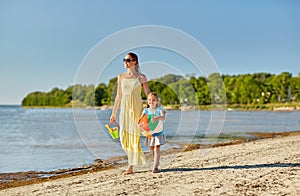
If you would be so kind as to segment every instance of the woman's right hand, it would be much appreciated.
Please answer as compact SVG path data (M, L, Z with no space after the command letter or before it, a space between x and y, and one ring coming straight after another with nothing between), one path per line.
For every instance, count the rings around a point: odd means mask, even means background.
M110 118L110 123L117 121L116 120L115 115L112 114Z

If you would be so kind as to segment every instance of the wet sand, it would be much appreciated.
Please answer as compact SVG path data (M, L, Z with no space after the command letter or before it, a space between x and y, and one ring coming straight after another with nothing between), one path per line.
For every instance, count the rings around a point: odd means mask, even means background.
M1 183L0 184L0 195L242 195L263 195L267 194L271 195L299 195L300 191L300 131L296 132L280 133L250 133L257 138L249 139L241 139L226 143L214 145L189 145L183 153L182 149L172 150L162 153L161 162L160 173L152 174L151 169L152 162L149 156L147 166L135 168L135 173L131 175L121 175L127 165L122 164L123 157L115 158L114 160L102 161L100 160L95 164L81 168L77 168L66 170L60 170L52 172L25 172L6 174L0 174Z

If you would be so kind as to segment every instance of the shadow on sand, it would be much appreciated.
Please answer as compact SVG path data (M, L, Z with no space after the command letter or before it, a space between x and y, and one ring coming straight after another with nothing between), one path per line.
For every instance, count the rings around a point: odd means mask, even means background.
M175 168L161 169L160 172L173 172L190 171L202 171L217 170L236 169L250 169L269 168L277 168L296 167L300 167L300 164L298 163L272 163L270 164L263 164L245 165L227 166L210 167L206 168Z

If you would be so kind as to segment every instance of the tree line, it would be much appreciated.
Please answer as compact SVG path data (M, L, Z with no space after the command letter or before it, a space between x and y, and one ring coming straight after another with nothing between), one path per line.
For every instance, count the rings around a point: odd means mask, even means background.
M221 75L218 73L213 73L206 77L202 76L198 77L191 75L182 76L170 74L160 78L150 80L149 83L150 90L159 94L162 105L190 105L195 106L199 105L222 104L260 104L277 103L300 102L300 74L296 77L292 77L292 73L284 72L280 74L261 73L232 75ZM74 105L81 106L94 106L113 105L113 101L116 93L117 78L112 78L108 84L102 83L95 87L94 85L83 85L79 84L69 87L65 90L57 88L53 88L50 92L33 92L28 94L22 101L22 106L45 106L66 107ZM145 94L141 95L145 99Z

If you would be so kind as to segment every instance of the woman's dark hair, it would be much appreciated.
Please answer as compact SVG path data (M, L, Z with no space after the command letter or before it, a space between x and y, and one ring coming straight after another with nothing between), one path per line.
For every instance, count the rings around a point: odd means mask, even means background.
M137 54L133 53L134 52L130 52L126 54L132 57L131 58L135 61L136 61L135 68L136 71L140 73L139 63Z
M136 64L139 64L138 60L138 56L134 53L133 52L130 52L126 54L130 56L131 56L134 61L136 61Z

